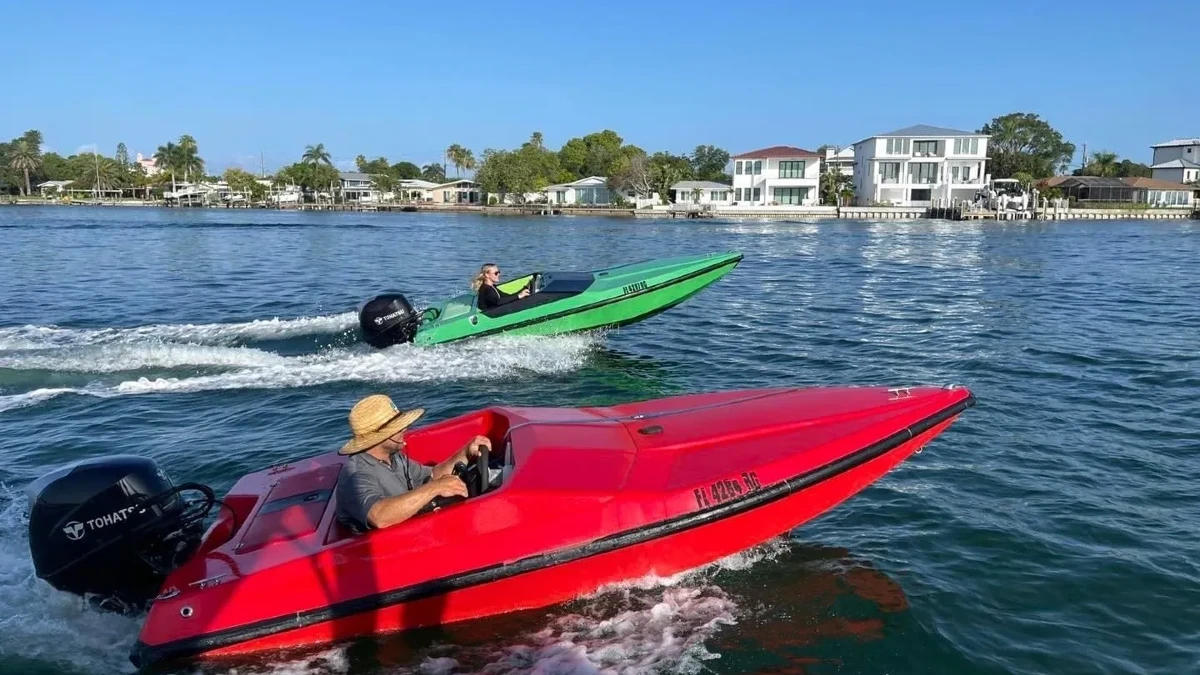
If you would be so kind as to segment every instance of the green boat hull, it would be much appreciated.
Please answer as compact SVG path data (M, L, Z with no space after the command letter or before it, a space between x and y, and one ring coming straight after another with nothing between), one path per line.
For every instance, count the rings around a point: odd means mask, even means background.
M485 312L478 309L474 292L460 295L426 309L413 341L422 345L440 344L493 335L553 335L624 326L643 320L681 303L728 274L744 258L740 251L646 261L589 272L547 272L519 277L500 286L502 290L513 293L533 281L537 290L527 297Z

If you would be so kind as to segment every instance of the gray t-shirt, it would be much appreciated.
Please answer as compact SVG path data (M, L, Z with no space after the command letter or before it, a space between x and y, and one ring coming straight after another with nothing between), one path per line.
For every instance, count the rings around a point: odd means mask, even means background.
M348 517L369 528L367 515L372 506L381 499L396 496L421 486L432 477L432 468L412 460L402 453L393 454L387 465L366 452L362 452L348 458L338 484L338 505L340 517Z

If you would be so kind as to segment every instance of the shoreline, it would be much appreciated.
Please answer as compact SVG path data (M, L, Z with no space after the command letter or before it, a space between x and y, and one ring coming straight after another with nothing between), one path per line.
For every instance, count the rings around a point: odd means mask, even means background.
M711 209L680 208L638 209L623 207L585 207L546 205L501 206L457 204L307 204L295 206L169 206L160 201L127 200L123 201L91 201L68 202L47 200L11 199L0 202L0 206L105 207L125 207L170 209L314 211L371 213L383 212L444 213L475 213L499 217L522 216L556 217L587 216L664 220L681 219L730 220L749 219L779 221L794 220L913 220L924 219L947 220L1051 221L1056 220L1177 220L1200 219L1200 210L1172 209L1149 209L1079 208L1033 214L1025 213L965 212L934 207L828 206L785 208L767 206Z

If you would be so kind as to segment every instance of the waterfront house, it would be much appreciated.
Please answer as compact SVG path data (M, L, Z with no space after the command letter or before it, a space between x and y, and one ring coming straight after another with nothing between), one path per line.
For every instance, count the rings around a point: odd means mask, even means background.
M340 189L343 201L352 202L372 202L379 201L380 195L374 186L372 174L357 172L340 172Z
M1171 208L1190 209L1196 206L1195 187L1151 178L1135 177L1059 176L1039 181L1038 189L1057 187L1065 198L1069 199L1076 207L1085 208L1098 203L1108 203L1142 204L1155 208Z
M733 192L732 186L726 184L710 181L680 181L671 186L671 190L674 195L675 204L705 204L728 205L732 202Z
M607 185L607 178L602 176L590 176L572 182L548 186L545 190L549 204L566 205L574 204L585 205L609 205L613 204L612 195Z
M1189 183L1200 182L1200 138L1183 138L1169 141L1151 146L1153 152L1152 167L1152 175L1154 179L1180 183Z
M480 186L477 182L467 179L460 179L427 188L429 199L436 204L463 204L476 205L482 203Z
M52 180L40 183L36 186L42 196L47 197L55 195L66 190L68 186L75 182L72 180Z
M396 195L401 201L408 202L415 202L428 201L432 200L431 189L438 187L437 183L420 179L401 179L396 183L395 190Z
M773 146L734 156L733 199L737 205L796 205L811 206L819 204L819 178L821 157L815 152L789 146Z
M926 125L917 125L869 137L855 143L853 147L855 161L854 180L857 205L863 206L879 204L902 206L929 206L934 200L955 201L969 201L985 184L988 135Z
M157 165L155 157L144 157L140 152L136 154L135 163L143 168L147 177L152 177L156 175L161 171Z
M825 148L825 155L823 159L823 163L825 167L831 167L837 170L843 175L853 177L854 173L854 148L851 146L839 149L831 146Z

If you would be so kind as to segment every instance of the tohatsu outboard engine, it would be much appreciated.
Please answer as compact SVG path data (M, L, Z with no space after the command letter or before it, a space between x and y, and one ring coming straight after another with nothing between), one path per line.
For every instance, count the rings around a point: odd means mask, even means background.
M81 461L49 472L26 488L30 508L29 541L36 574L56 588L88 598L103 609L128 613L142 610L157 595L164 578L193 554L202 539L204 519L217 501L211 488L197 484L174 485L154 461L140 457L123 455ZM198 493L199 499L185 499L184 493Z
M364 303L359 313L360 325L366 342L375 348L383 348L398 344L412 342L416 335L421 319L421 314L417 312L403 295L396 293L379 295Z

